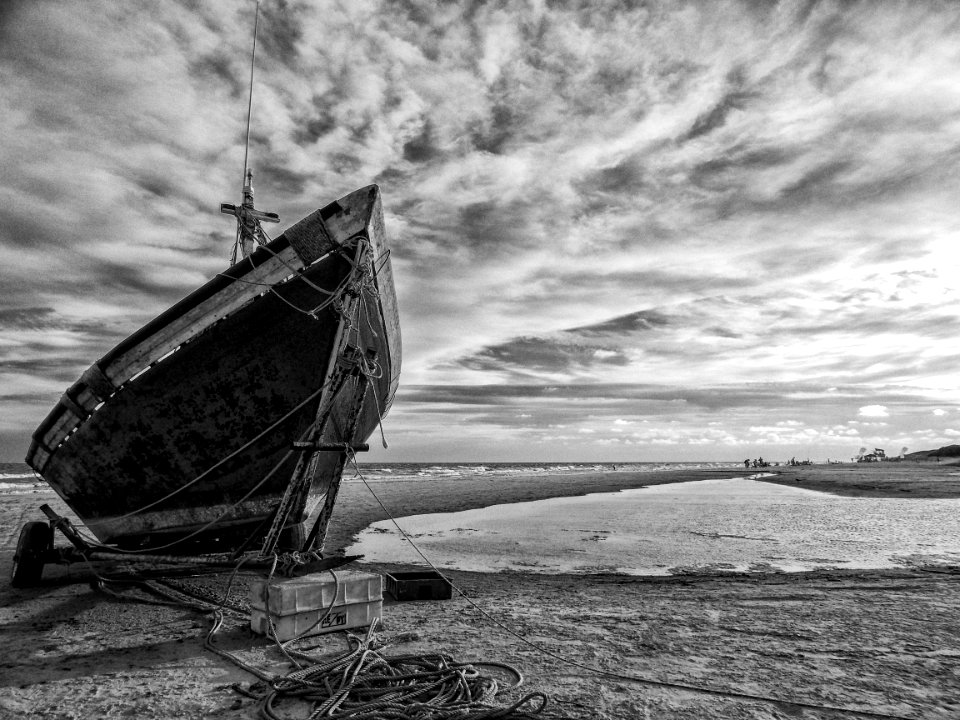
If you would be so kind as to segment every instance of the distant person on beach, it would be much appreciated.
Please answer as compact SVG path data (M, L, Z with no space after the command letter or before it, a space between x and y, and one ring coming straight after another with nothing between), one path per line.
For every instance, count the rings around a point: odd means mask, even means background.
M745 459L744 463L745 469L749 469L750 465L750 459Z

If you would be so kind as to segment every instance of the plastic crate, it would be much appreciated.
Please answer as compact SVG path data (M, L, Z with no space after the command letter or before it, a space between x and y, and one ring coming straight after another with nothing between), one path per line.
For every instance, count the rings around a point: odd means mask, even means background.
M277 615L258 609L251 610L251 629L262 635L271 636L270 618L273 622L273 633L277 640L282 642L299 636L308 637L336 631L368 626L375 620L382 617L382 600L334 606L325 618L326 608L285 615Z
M435 600L450 599L452 595L452 588L449 582L436 571L411 571L409 572L386 573L386 582L387 592L395 599L399 601L414 600Z
M317 573L289 579L256 580L251 584L249 600L251 607L278 616L283 616L318 610L324 611L331 603L342 606L382 600L383 580L379 574L347 570L336 572L336 582L330 572Z

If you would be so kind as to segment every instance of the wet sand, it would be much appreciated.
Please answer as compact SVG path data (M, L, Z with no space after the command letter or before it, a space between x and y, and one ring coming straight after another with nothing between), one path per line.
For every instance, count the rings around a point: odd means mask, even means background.
M800 466L771 468L775 475L764 479L765 481L798 486L814 490L852 497L927 498L960 498L960 465L956 459L951 458L940 463L907 461L901 462Z
M850 716L808 706L843 707L910 719L960 717L960 627L955 618L960 599L960 569L843 571L720 577L705 575L652 578L450 572L453 581L488 614L539 646L532 648L492 623L464 599L384 604L385 636L399 638L395 652L445 650L464 660L496 660L516 664L527 677L523 690L540 689L552 695L557 716L609 719L658 718L838 718ZM131 602L132 590L120 598L93 591L86 568L52 568L43 587L23 591L0 585L0 626L4 652L0 665L0 717L84 718L257 717L256 702L233 691L231 683L248 685L256 679L201 646L210 620L196 610ZM732 475L726 470L662 474L600 473L583 476L382 482L371 485L395 516L454 511L502 503L614 490L671 481ZM771 469L782 474L769 480L839 493L888 497L960 497L960 467L893 463L874 466L807 466ZM361 483L351 480L343 488L327 548L344 547L366 524L386 517ZM37 506L54 498L51 493L0 497L0 569L6 576L21 522L38 518ZM276 673L286 667L269 643L251 634L238 616L218 636L219 644ZM610 672L802 703L794 705L709 694L596 675L555 658L558 654ZM200 575L173 581L178 586L215 597L225 589L226 576ZM243 573L233 596L242 597L252 575ZM343 647L341 639L325 640L331 649Z

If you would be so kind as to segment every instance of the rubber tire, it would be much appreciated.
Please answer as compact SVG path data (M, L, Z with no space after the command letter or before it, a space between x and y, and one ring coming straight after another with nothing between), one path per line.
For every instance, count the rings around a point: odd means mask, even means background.
M46 554L53 546L53 535L51 527L47 522L34 521L27 523L22 527L13 561L11 576L11 585L16 588L23 588L34 587L40 584Z

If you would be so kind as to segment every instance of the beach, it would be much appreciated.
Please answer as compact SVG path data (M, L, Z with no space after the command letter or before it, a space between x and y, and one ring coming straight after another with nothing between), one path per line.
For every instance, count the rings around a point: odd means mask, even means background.
M881 570L823 570L799 573L683 573L660 578L614 574L477 573L443 569L469 599L384 603L384 638L396 638L395 653L445 651L464 661L505 661L524 672L525 685L503 696L506 701L536 689L552 696L545 716L596 718L854 718L836 707L887 717L950 718L960 715L960 638L955 609L960 601L960 568L905 567ZM205 613L176 606L147 604L142 592L120 587L113 596L91 588L88 568L48 568L43 587L21 590L0 586L0 625L6 650L0 665L0 717L86 718L257 717L256 703L231 686L249 687L257 679L202 646L211 621ZM568 473L396 480L371 478L368 483L393 517L442 512L696 480L756 475L753 469L696 468L642 473L608 469ZM960 498L960 467L944 463L878 463L869 465L816 465L769 468L763 480L859 498ZM349 546L364 527L388 518L363 481L347 472L328 537L327 550ZM62 508L54 494L39 486L20 493L0 495L3 544L0 569L7 577L20 524L38 517L42 501ZM265 639L252 635L239 614L217 636L218 645L269 672L286 672L286 662ZM211 599L222 597L229 575L204 573L172 580L174 586ZM230 597L239 603L255 574L240 573ZM396 569L369 559L355 567L375 571ZM343 640L333 635L321 641L332 651L345 648Z

